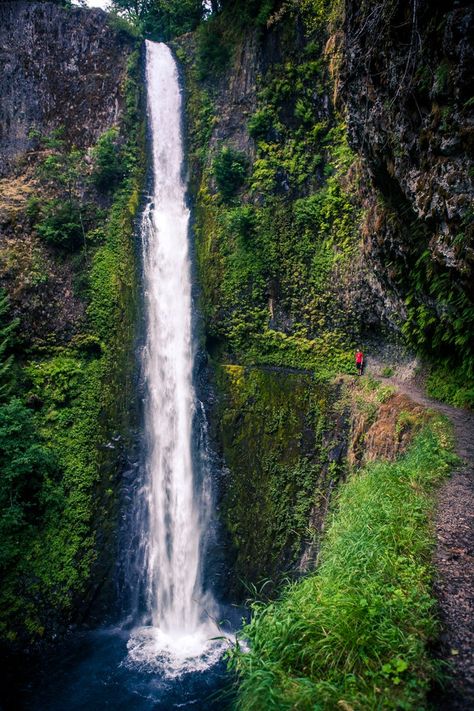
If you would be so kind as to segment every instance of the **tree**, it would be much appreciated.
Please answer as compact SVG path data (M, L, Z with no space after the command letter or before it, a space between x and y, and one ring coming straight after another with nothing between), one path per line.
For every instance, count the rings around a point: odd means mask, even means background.
M11 319L8 296L0 288L0 570L6 568L18 554L25 527L37 523L41 515L42 503L41 499L43 483L47 477L55 475L57 468L55 460L50 451L41 444L35 426L33 412L25 406L18 397L11 397L14 384L12 373L13 355L9 353L12 343L12 336L19 323L19 319Z
M86 249L86 224L91 212L90 207L82 202L83 185L86 172L83 155L76 147L69 150L63 137L64 128L60 127L45 137L35 130L30 132L29 137L38 141L40 146L48 151L48 156L37 166L36 173L43 184L54 187L59 196L42 203L35 198L30 204L30 214L39 218L35 226L38 233L45 241L56 246L60 246L75 250L82 243Z
M123 177L125 172L122 157L118 143L118 131L115 127L106 131L99 139L93 151L94 168L92 175L92 181L98 190L104 193L111 192L117 185Z
M247 160L244 154L237 151L225 145L213 160L212 170L218 188L224 202L230 202L232 198L245 181L247 170Z
M195 29L208 10L203 0L112 0L111 7L117 14L125 18L138 27L146 36L159 41L167 41L179 35Z
M0 401L4 400L10 393L12 389L12 377L13 355L9 352L12 342L12 336L19 323L19 319L15 319L11 320L9 316L10 306L8 296L4 290L0 288Z
M22 402L19 398L14 398L0 406L0 570L6 568L19 553L26 528L39 523L42 512L41 492L45 479L55 475L57 467L53 454L39 442L34 423L34 415Z

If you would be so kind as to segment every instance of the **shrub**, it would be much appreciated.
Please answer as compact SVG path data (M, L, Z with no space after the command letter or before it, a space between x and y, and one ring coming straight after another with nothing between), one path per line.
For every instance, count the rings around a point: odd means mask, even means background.
M0 480L0 539L2 543L0 550L0 569L7 567L19 552L24 530L27 525L38 522L38 515L41 510L41 491L44 480L56 472L56 462L52 454L40 442L35 430L33 413L23 405L20 399L14 398L0 407L0 469L2 473Z
M13 356L11 350L13 335L19 324L19 319L10 319L9 297L4 290L0 288L0 401L10 395L13 385L12 373L13 363Z
M202 23L197 32L197 69L199 78L204 79L209 75L218 75L225 69L228 64L231 52L225 37L218 18L214 18Z
M121 152L118 142L118 129L112 128L103 133L94 149L93 154L94 166L92 174L92 181L99 191L104 193L111 192L116 187L123 177L124 173L124 169Z
M249 205L245 205L234 208L227 213L227 224L230 232L240 238L242 244L246 246L250 244L254 235L257 222L257 214L255 208Z
M249 120L248 125L249 134L257 141L261 139L266 139L273 125L274 117L269 108L262 108L264 109L257 110Z
M247 160L244 154L226 146L222 148L214 159L212 166L212 171L216 181L218 189L224 201L228 203L243 184L245 180L247 169Z
M56 246L60 246L69 248L73 250L78 248L83 240L83 228L81 224L81 217L79 204L74 201L68 201L64 202L58 199L54 199L47 202L40 211L41 219L35 226L38 235L47 243Z

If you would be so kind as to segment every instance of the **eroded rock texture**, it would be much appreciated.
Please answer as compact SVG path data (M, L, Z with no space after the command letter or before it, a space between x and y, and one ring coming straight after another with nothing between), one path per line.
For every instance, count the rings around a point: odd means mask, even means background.
M49 3L8 2L0 4L0 94L2 98L0 106L0 176L7 174L21 157L33 144L28 135L32 128L46 133L63 125L70 142L82 148L94 143L101 133L119 119L122 101L120 87L129 41L112 30L104 12L74 8L67 10Z
M9 294L12 315L20 319L22 336L25 342L53 340L59 342L68 341L76 332L84 318L85 308L80 291L83 264L76 255L75 263L37 237L34 217L28 213L28 201L40 198L42 203L51 198L65 198L53 181L46 186L38 181L38 167L48 154L39 141L29 136L32 130L43 137L60 128L66 151L76 147L84 153L90 169L90 151L104 131L123 122L125 70L132 48L131 37L113 30L105 12L74 7L67 9L51 3L19 2L2 2L0 9L0 284ZM82 181L83 200L98 208L108 208L108 197L97 193L87 181Z
M471 304L473 295L472 269L474 262L473 238L470 212L474 190L472 168L474 122L472 101L474 48L472 44L474 11L471 3L447 1L436 3L420 0L408 3L391 1L362 3L350 0L346 4L342 94L347 107L350 141L355 150L363 156L366 171L365 202L368 212L366 227L366 252L384 284L397 285L404 295L412 289L424 292L422 299L435 310L438 317L443 317L442 288L429 288L431 277L443 275L452 290L462 290ZM424 271L420 284L413 284L413 271Z

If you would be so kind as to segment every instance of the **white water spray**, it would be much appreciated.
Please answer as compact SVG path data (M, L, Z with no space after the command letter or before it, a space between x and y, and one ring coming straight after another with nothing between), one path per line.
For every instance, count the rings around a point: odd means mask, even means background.
M185 202L185 186L182 175L183 153L181 130L181 96L176 65L168 46L146 41L146 69L149 123L152 142L153 168L153 197L144 212L142 225L144 274L147 318L147 337L144 359L147 394L145 421L147 444L145 496L147 513L142 539L146 541L144 558L146 582L147 625L134 630L129 641L128 662L161 671L172 676L186 671L204 669L222 654L222 643L209 640L221 634L213 620L216 606L210 594L204 594L201 577L202 544L209 503L203 484L196 483L193 471L192 438L196 399L192 381L193 353L191 318L191 285L188 246L189 211Z

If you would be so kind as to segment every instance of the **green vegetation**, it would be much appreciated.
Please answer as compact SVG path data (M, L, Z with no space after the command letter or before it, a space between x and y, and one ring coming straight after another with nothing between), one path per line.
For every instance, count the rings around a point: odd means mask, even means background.
M427 393L432 397L439 400L444 401L454 406L474 409L474 382L472 378L467 378L462 368L453 368L449 361L432 366L426 384Z
M115 128L110 128L99 139L93 152L94 166L92 176L92 182L100 191L105 193L113 191L120 182L123 177L125 170L125 166L123 165L121 151L119 143L119 131Z
M458 401L465 400L472 407L474 403L472 395L468 395L468 390L474 390L474 354L472 348L472 335L474 328L474 306L469 297L466 283L454 271L444 268L433 260L430 249L426 249L417 259L414 267L410 271L409 293L406 299L407 311L407 319L403 326L404 335L423 353L438 361L441 366L436 369L441 381L445 381L444 375L443 360L447 365L447 377L446 386L440 385L440 393L444 386L456 398L454 385L456 380L462 387L463 381L469 385L459 392ZM469 228L467 218L464 232L460 233L457 249L461 258L469 240L466 232ZM458 372L453 378L449 374L449 370ZM427 299L421 295L429 295Z
M37 234L48 244L69 251L75 251L82 246L86 249L86 233L97 225L101 213L92 202L84 203L82 199L82 190L88 178L83 154L75 148L68 148L63 137L64 128L60 127L47 136L42 136L34 129L29 136L37 141L37 145L48 154L37 166L36 173L42 194L30 197L27 208L27 213L34 222ZM44 199L52 191L56 194L54 198Z
M216 156L213 161L212 170L219 191L224 201L229 203L244 182L246 173L247 161L245 155L225 146Z
M19 558L25 544L43 516L45 508L50 502L49 493L53 481L58 475L58 466L53 453L46 447L36 431L33 412L14 393L18 391L14 371L13 338L20 321L10 318L8 296L2 291L0 295L0 470L2 474L0 481L0 572L2 579Z
M34 342L16 354L14 398L0 406L0 464L5 475L0 492L0 529L4 582L0 595L0 637L12 640L51 633L57 620L65 621L90 593L94 568L104 556L113 556L113 545L98 547L97 534L111 543L116 523L116 495L113 483L120 453L103 446L114 436L128 437L133 332L136 315L135 282L134 223L143 178L144 142L139 110L139 50L134 51L129 58L125 88L126 113L120 126L105 133L92 152L92 167L88 170L80 154L66 145L60 133L38 138L40 148L48 154L37 169L42 192L29 202L28 213L38 236L54 247L53 257L77 269L81 279L81 296L85 300L86 316L74 334L65 342L56 342L46 333L41 343ZM97 209L92 186L105 193L109 206L106 212ZM90 203L83 204L82 186L89 184ZM71 252L83 246L82 259ZM42 202L42 194L53 196Z
M221 75L228 66L232 51L233 40L229 41L229 29L218 17L207 20L200 25L197 31L197 50L196 63L199 79L214 78Z
M355 344L362 341L374 314L375 295L366 291L361 225L363 195L357 158L348 147L344 119L333 105L327 107L328 98L337 92L341 52L337 39L342 17L342 4L315 0L285 4L276 10L272 2L226 2L197 28L194 60L188 49L181 55L187 64L188 108L190 132L190 159L197 205L197 251L209 339L216 357L251 365L262 364L315 369L323 379L337 372L353 372L352 353ZM435 390L446 399L472 406L473 370L472 338L473 308L469 292L469 268L461 275L432 257L424 227L413 221L411 236L404 235L410 210L408 204L397 204L397 195L385 195L385 217L400 230L400 242L407 242L409 269L396 251L380 256L405 302L407 317L402 327L407 345L435 364L450 363L435 370L443 381ZM253 43L272 33L274 24L278 33L279 60L266 63L263 76L257 77L257 104L254 113L247 117L247 129L255 144L255 155L247 150L247 165L230 128L229 140L208 144L213 127L220 119L223 89L219 84L223 72L238 72L251 34ZM452 247L456 258L467 264L471 231L468 214ZM441 61L436 73L436 84L446 84L450 67ZM457 374L444 380L450 369ZM254 33L256 17L261 30Z
M205 8L203 0L111 0L110 4L112 11L125 20L141 34L157 41L168 41L178 35L194 30L204 16Z
M237 706L241 709L269 710L331 708L376 709L402 709L425 708L429 683L438 670L428 651L428 645L436 636L435 604L431 594L430 562L433 542L430 519L434 504L433 490L453 464L446 422L436 419L422 430L406 455L394 463L378 462L353 475L337 496L337 505L322 545L317 573L287 587L279 600L270 604L254 603L252 620L241 632L251 647L247 653L236 647L230 657L232 667L238 671L241 683Z
M246 586L259 584L265 576L267 594L275 590L282 574L289 573L298 561L305 543L312 541L320 532L308 526L310 511L324 506L330 490L343 472L343 464L328 459L328 453L337 437L345 437L335 425L332 409L338 388L320 385L308 374L275 371L229 365L219 367L217 383L221 393L225 393L218 416L218 433L226 463L230 469L224 498L220 508L231 538L235 559L233 565L234 576L233 590L241 596Z
M242 364L286 366L316 370L320 379L336 373L353 371L353 347L363 325L359 307L343 296L345 285L350 283L357 254L359 213L355 185L346 179L353 169L354 158L347 145L342 117L322 111L320 97L330 89L327 67L320 57L326 34L323 14L315 24L313 15L305 9L302 17L308 37L302 52L296 50L293 5L283 29L285 62L272 64L261 81L256 112L248 118L248 128L256 143L256 157L253 164L230 144L220 144L209 157L209 140L213 123L220 121L213 106L212 67L202 70L203 38L218 30L218 38L230 55L236 54L244 25L234 17L237 11L254 13L255 4L239 4L210 19L198 32L196 65L192 66L186 53L192 175L202 178L192 186L197 196L196 244L208 338L213 355L220 360L235 359Z
M19 324L18 319L11 319L10 315L9 300L7 295L3 289L0 292L0 401L2 401L10 395L13 388L13 380L12 373L14 358L11 352L12 342L14 334Z

